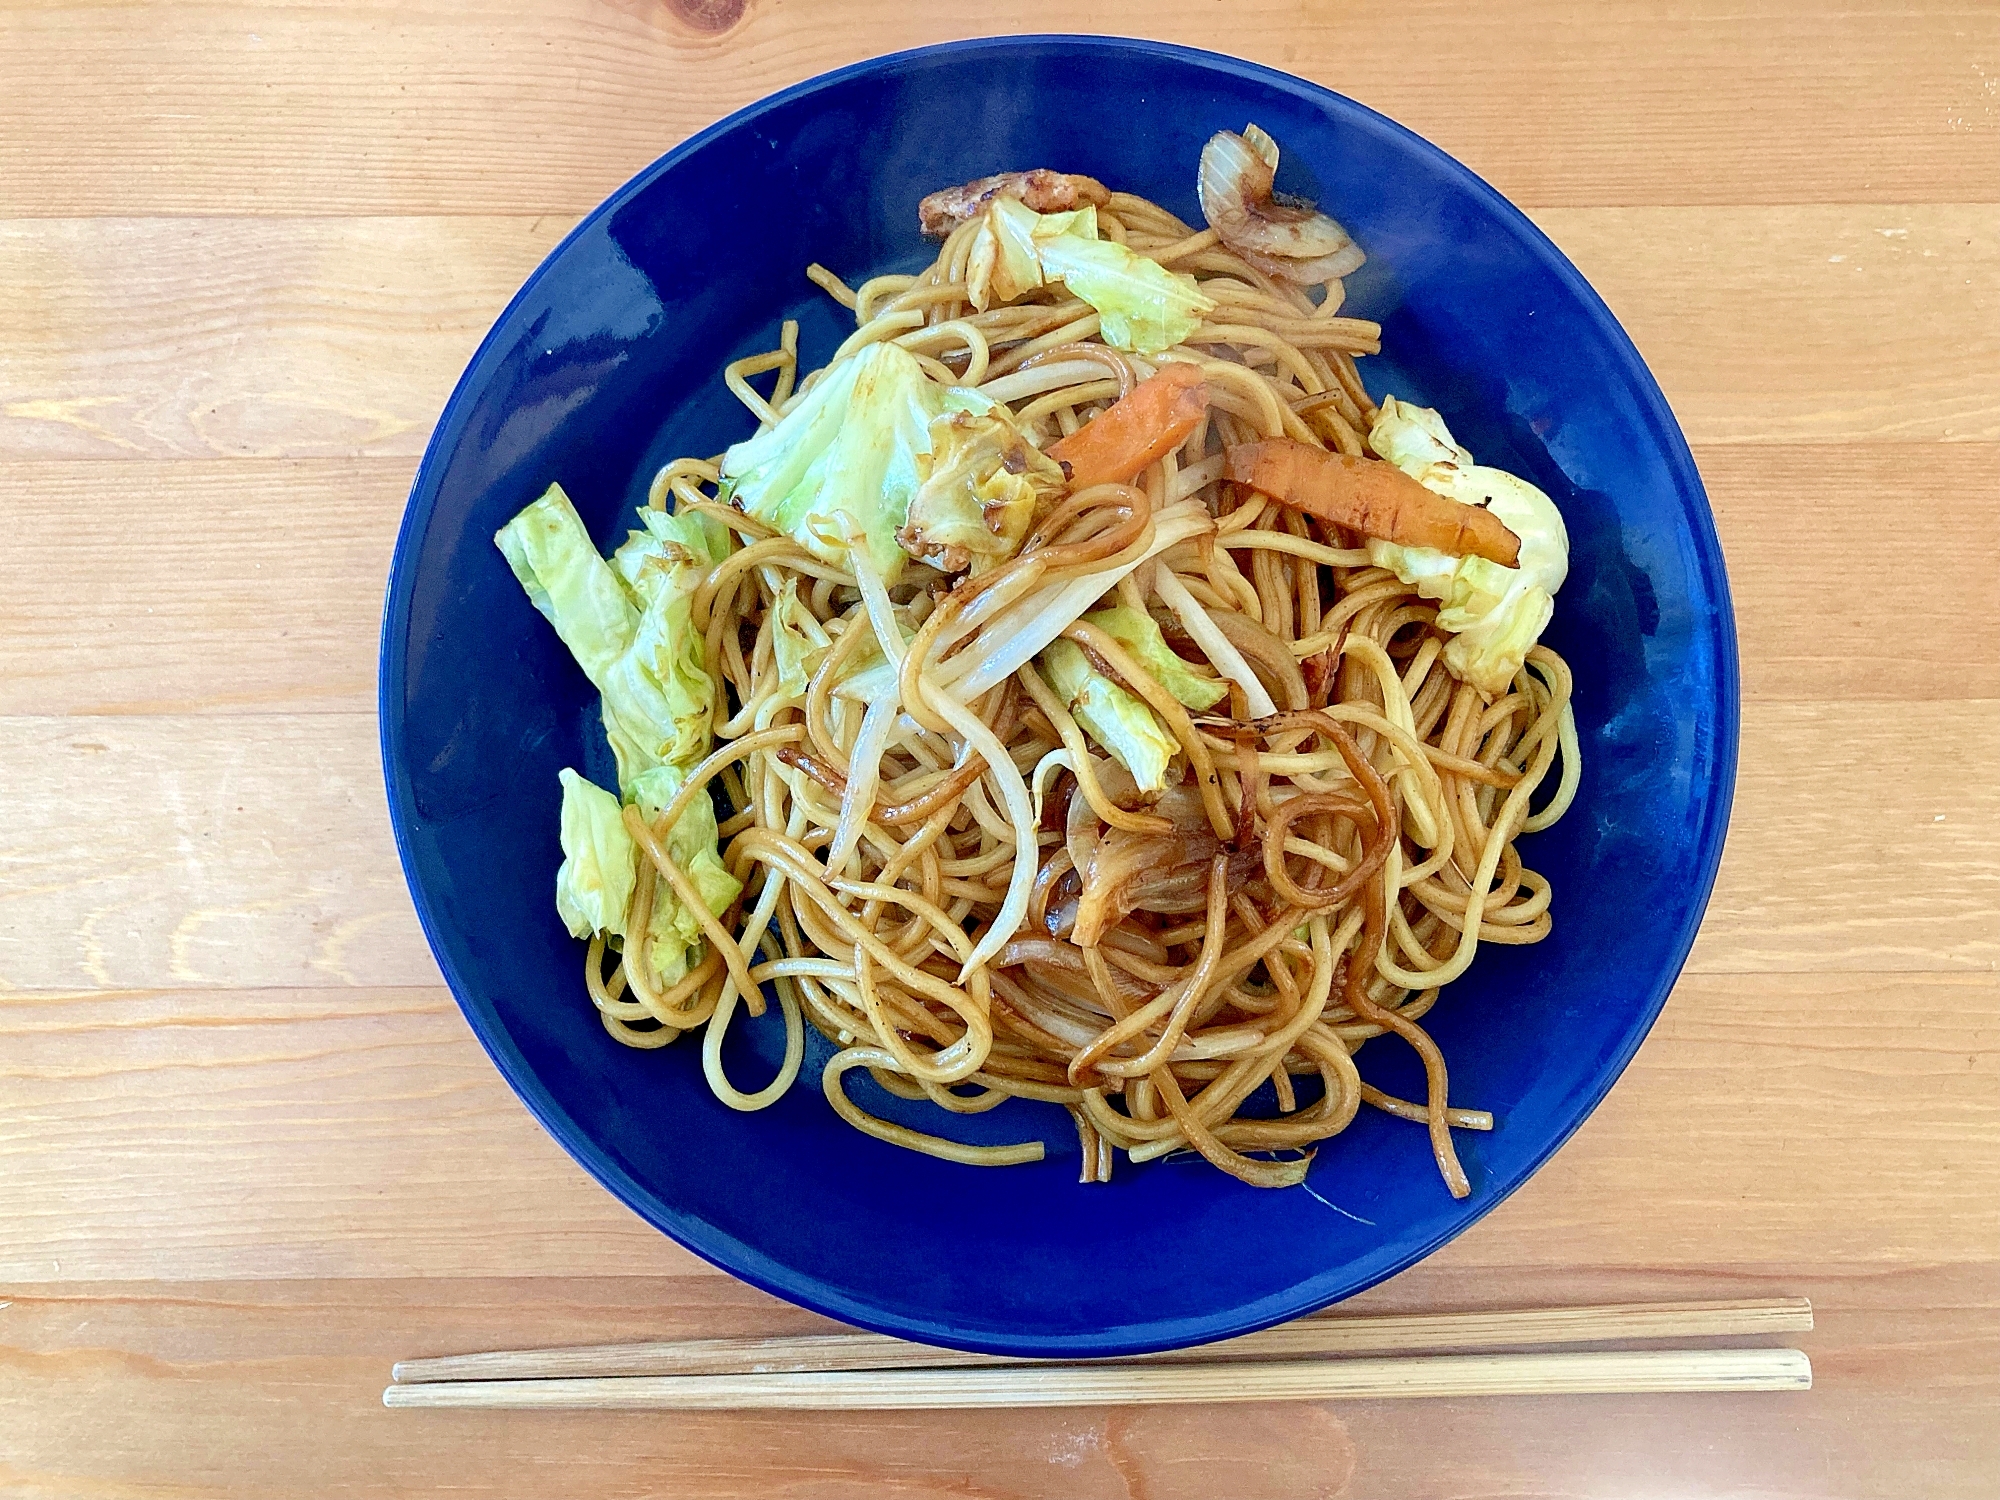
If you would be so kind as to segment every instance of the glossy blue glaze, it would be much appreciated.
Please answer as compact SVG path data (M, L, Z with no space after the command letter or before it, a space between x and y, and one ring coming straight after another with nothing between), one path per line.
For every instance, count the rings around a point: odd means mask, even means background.
M1465 1229L1532 1173L1598 1103L1651 1025L1688 951L1716 872L1730 802L1737 737L1737 672L1729 596L1709 509L1678 427L1634 349L1597 296L1528 220L1470 172L1401 127L1323 88L1221 56L1119 39L1035 38L957 44L880 59L790 89L696 136L624 186L553 253L502 315L453 394L417 474L388 586L380 708L389 802L406 871L431 944L473 1027L523 1101L579 1162L652 1223L742 1278L846 1321L933 1343L1038 1355L1109 1355L1207 1341L1305 1313L1399 1271ZM1385 357L1363 361L1370 387L1436 405L1481 459L1527 475L1563 507L1575 551L1549 639L1575 667L1585 772L1575 811L1525 849L1554 883L1555 936L1535 948L1487 948L1426 1021L1451 1064L1453 1101L1497 1113L1493 1134L1458 1133L1474 1195L1450 1200L1419 1128L1369 1111L1319 1153L1306 1190L1250 1190L1197 1161L1124 1168L1109 1187L1079 1187L1074 1133L1059 1110L1020 1103L944 1126L967 1140L1047 1139L1045 1164L1001 1170L963 1168L882 1145L837 1121L815 1087L821 1046L791 1096L759 1115L732 1114L704 1087L694 1044L634 1053L605 1037L582 991L580 953L553 911L560 765L612 780L593 693L490 544L493 531L552 480L560 480L608 549L665 457L716 452L749 429L717 373L725 359L772 346L780 317L800 317L808 365L829 354L846 317L800 274L816 258L851 279L924 263L913 207L924 191L1008 167L1054 165L1147 194L1195 220L1194 167L1205 138L1249 119L1285 146L1281 186L1323 201L1371 256L1348 286L1351 310L1384 321ZM777 1055L775 1020L740 1024L728 1059L741 1084L760 1085ZM1405 1048L1380 1040L1359 1054L1363 1076L1414 1097L1421 1075ZM876 1095L884 1112L926 1118Z

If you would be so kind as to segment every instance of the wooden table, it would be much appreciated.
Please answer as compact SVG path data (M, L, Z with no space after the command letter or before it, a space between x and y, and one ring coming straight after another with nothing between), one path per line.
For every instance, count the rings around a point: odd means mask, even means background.
M506 1344L804 1329L817 1322L696 1262L589 1183L511 1099L445 993L410 910L385 821L372 709L381 584L414 461L453 378L510 292L579 214L680 137L771 89L870 53L994 28L1061 29L1075 7L874 0L407 0L406 4L3 0L0 33L0 1494L23 1497L708 1496L1987 1495L2000 1481L2000 8L1794 1L1336 5L1323 0L1111 0L1090 22L1236 51L1325 82L1390 113L1466 161L1533 214L1610 300L1666 386L1706 474L1737 590L1746 695L1736 821L1706 928L1663 1020L1606 1106L1527 1190L1431 1261L1360 1300L1377 1310L1775 1292L1815 1299L1817 1388L1804 1396L1615 1398L850 1417L389 1414L377 1398L393 1357Z

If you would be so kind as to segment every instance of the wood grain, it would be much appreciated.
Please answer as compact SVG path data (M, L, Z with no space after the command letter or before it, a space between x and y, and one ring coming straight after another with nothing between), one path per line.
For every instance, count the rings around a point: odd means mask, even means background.
M319 214L581 212L682 137L780 86L885 50L990 32L1106 29L1227 50L1313 78L1386 112L1456 154L1524 205L1991 200L2000 127L2000 17L1974 0L1817 6L1793 3L1665 5L1636 0L1586 7L1536 0L1491 9L1427 0L1376 8L1243 0L1222 13L1205 0L1116 5L1086 14L1049 0L1004 7L962 0L911 7L887 0L638 3L634 0L519 0L473 9L438 0L387 7L209 1L157 10L75 0L44 0L0 10L0 216L218 212ZM64 91L43 86L50 69L96 81L117 108L75 111Z
M228 719L33 719L0 721L0 762L9 780L0 789L0 984L23 989L434 984L438 973L417 926L390 839L372 716L245 716Z
M536 218L47 220L0 224L0 325L10 329L10 350L0 369L0 452L18 456L103 458L193 456L286 457L420 453L438 409L496 312L565 229L568 219Z
M737 1497L749 1492L842 1500L1055 1494L1106 1500L1285 1500L1394 1492L1418 1464L1425 1494L1751 1493L1783 1500L1827 1497L1984 1497L2000 1451L1993 1426L1957 1419L1970 1395L1961 1373L2000 1358L1994 1265L1856 1273L1799 1261L1775 1268L1608 1271L1582 1263L1551 1273L1499 1265L1419 1268L1357 1300L1357 1309L1496 1306L1535 1300L1774 1293L1808 1277L1818 1290L1819 1332L1799 1338L1815 1361L1816 1391L1782 1404L1706 1397L1214 1408L822 1418L710 1413L676 1418L382 1413L378 1389L391 1359L414 1349L471 1347L497 1333L563 1343L639 1328L682 1337L745 1328L809 1331L830 1326L726 1280L603 1278L158 1284L16 1290L0 1322L0 1416L19 1436L0 1461L0 1483L37 1498L156 1495L154 1433L176 1433L173 1473L182 1492L240 1500L282 1494L519 1496L551 1483L578 1500L646 1493L666 1474L677 1497Z
M1098 8L877 0L279 0L0 0L0 1495L31 1500L280 1500L417 1495L962 1500L1420 1495L1991 1497L2000 1487L2000 586L2000 9L1972 0L1404 3L1172 0ZM485 1347L828 1331L831 1325L746 1288L653 1233L583 1176L512 1099L436 980L388 840L371 716L381 582L416 454L465 358L525 273L583 211L677 140L774 87L888 48L992 30L1087 25L1225 48L1326 81L1424 133L1532 211L1632 331L1695 444L1728 555L1745 669L1743 765L1724 873L1687 974L1622 1083L1545 1170L1462 1239L1354 1304L1374 1312L1805 1293L1819 1309L1810 1395L852 1415L383 1413L378 1393L395 1358Z
M1983 769L2000 740L2000 701L1897 706L1883 714L1844 704L1784 703L1746 708L1731 838L1690 967L1699 972L1778 971L1992 970L2000 953L2000 882L1995 881L1995 848L2000 836L2000 784Z
M2000 447L1981 442L1851 444L1834 453L1806 444L1706 446L1696 455L1717 522L1730 574L1746 699L1839 701L1887 708L1894 700L2000 698L2000 585L1990 561L2000 554Z
M411 463L397 460L245 460L0 462L0 493L7 494L8 544L0 549L0 713L128 716L167 713L368 713L374 705L382 594L411 476ZM47 579L87 575L88 587L50 589Z
M2000 203L1899 206L1888 204L1721 209L1646 208L1544 211L1536 217L1625 322L1692 440L1706 444L1997 438L2000 430ZM1994 151L1995 181L2000 183L2000 150Z
M418 456L442 400L496 312L571 222L561 214L524 218L68 219L0 221L0 322L12 335L0 372L0 458ZM1543 211L1541 221L1625 319L1694 442L1911 442L2000 436L2000 204L1895 206L1714 206Z
M13 997L1 1008L0 1087L24 1123L0 1136L0 1167L21 1198L1 1230L0 1274L41 1280L144 1276L415 1276L482 1265L506 1274L563 1274L579 1254L636 1271L687 1273L699 1263L594 1186L520 1108L471 1038L448 993L437 987L420 990L250 990Z

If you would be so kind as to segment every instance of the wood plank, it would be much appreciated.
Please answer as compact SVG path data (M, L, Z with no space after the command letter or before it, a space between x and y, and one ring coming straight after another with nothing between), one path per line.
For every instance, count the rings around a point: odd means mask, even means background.
M0 373L0 458L417 456L452 384L491 320L570 221L559 215L533 218L15 220L0 223L0 325L14 330ZM2000 435L2000 204L1915 207L1710 207L1547 210L1540 218L1623 317L1695 442L1904 443Z
M950 0L916 10L885 0L816 7L685 0L664 6L512 3L471 9L440 0L388 7L216 0L154 8L55 0L0 12L0 215L224 212L318 214L551 212L576 216L684 135L779 87L884 50L1001 30L1064 31L1078 25L1075 9L1040 0L1007 8ZM1098 17L1105 25L1205 47L1221 46L1326 83L1402 120L1529 205L1966 200L1993 196L1996 104L1988 80L2000 74L2000 19L1978 3L1861 3L1832 10L1800 1L1674 6L1639 0L1582 8L1545 0L1492 9L1416 0L1390 8L1304 9L1286 0L1243 0L1222 29L1206 0L1167 0ZM93 78L119 107L77 111L49 75Z
M2000 205L1808 206L1740 210L1661 208L1545 211L1535 216L1618 314L1666 392L1689 439L1705 444L2000 439Z
M1995 882L1996 847L2000 845L2000 785L1993 776L1994 749L2000 742L2000 701L1901 706L1880 715L1847 704L1774 704L1746 707L1730 843L1689 967L1698 972L1991 970L2000 954L2000 882Z
M1869 704L1916 699L2000 697L2000 584L1991 562L2000 555L2000 446L1971 442L1923 444L1856 443L1833 452L1812 444L1704 445L1696 453L1723 544L1731 583L1746 700L1816 700Z
M644 1333L766 1332L829 1326L729 1282L667 1278L144 1284L16 1288L0 1322L0 1416L10 1437L0 1481L21 1495L99 1499L193 1493L229 1500L330 1494L518 1496L526 1475L561 1473L561 1492L578 1500L633 1494L634 1475L672 1474L677 1497L737 1497L749 1492L820 1497L1064 1494L1084 1500L1203 1500L1220 1493L1252 1500L1396 1493L1466 1497L1510 1494L1753 1493L1773 1499L1986 1496L2000 1453L2000 1435L1964 1414L1994 1394L2000 1339L1994 1263L1866 1274L1799 1260L1778 1266L1535 1271L1499 1264L1413 1272L1355 1301L1356 1310L1811 1291L1820 1328L1799 1340L1815 1360L1815 1391L1801 1398L1675 1397L1279 1405L1183 1409L800 1416L693 1414L671 1420L601 1414L529 1419L486 1413L385 1414L377 1403L388 1364L404 1354L519 1339L553 1343Z
M2000 1057L1990 1043L2000 1016L2000 977L1982 975L1687 975L1631 1067L1576 1138L1490 1220L1444 1253L1448 1260L1500 1261L1480 1236L1489 1232L1524 1264L1560 1264L1564 1258L1691 1265L1782 1256L1781 1245L1811 1243L1817 1256L1854 1264L1973 1258L2000 1235ZM1632 1215L1643 1202L1643 1231Z
M715 1275L627 1212L562 1154L512 1097L441 990L318 990L7 996L0 1011L0 1279L56 1280L570 1274L579 1266ZM1858 1265L1990 1258L2000 1227L2000 1060L1988 1041L2000 1023L2000 978L1986 975L1688 976L1622 1082L1576 1138L1526 1187L1436 1259L1443 1266L1786 1264L1805 1245L1820 1262ZM1631 1213L1635 1184L1643 1184L1644 1223Z
M0 492L8 495L9 545L0 551L0 714L367 712L374 703L379 600L411 470L405 458L373 460L0 461ZM1882 444L1843 447L1836 462L1814 445L1709 447L1698 454L1730 562L1747 699L1880 702L2000 696L2000 615L1990 559L2000 554L2000 449L1990 444ZM1871 547L1856 542L1879 531L1893 495L1928 497L1922 546ZM48 588L77 557L90 558L90 586L81 590ZM1876 596L1895 600L1894 630L1857 603ZM141 537L131 521L137 496L148 519Z
M32 990L429 985L437 976L401 880L387 825L372 716L0 718L0 986ZM1905 704L1886 714L1822 704L1753 704L1746 716L1733 838L1692 964L1698 972L1990 970L2000 949L2000 786L1991 773L2000 701ZM1872 766L1895 767L1895 775L1869 779L1865 814L1856 801Z
M0 720L0 988L73 988L435 985L438 974L415 919L390 836L372 715L246 715L203 720L169 718Z
M7 495L8 538L0 553L0 713L116 714L181 713L367 713L374 705L383 590L411 476L411 462L394 460L190 460L25 462L0 465L0 493ZM87 558L87 587L50 587Z
M11 332L0 368L0 454L39 457L294 457L420 453L439 409L494 317L571 221L554 218L47 220L0 224L0 324Z
M460 1274L467 1267L500 1263L511 1273L558 1274L575 1268L581 1244L633 1271L672 1274L707 1269L591 1182L518 1104L470 1034L448 992L434 988L7 996L1 1004L0 1156L7 1185L0 1276L94 1279L143 1262L152 1276L332 1276Z

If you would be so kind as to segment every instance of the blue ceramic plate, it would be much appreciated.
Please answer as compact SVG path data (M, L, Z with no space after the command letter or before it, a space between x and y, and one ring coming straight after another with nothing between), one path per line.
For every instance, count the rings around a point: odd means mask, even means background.
M389 806L414 900L445 976L495 1063L543 1125L614 1194L686 1246L754 1284L849 1322L933 1343L1034 1355L1112 1355L1208 1341L1309 1312L1405 1268L1472 1224L1527 1178L1594 1108L1645 1036L1690 948L1723 847L1737 740L1737 665L1724 566L1696 470L1660 391L1599 297L1527 219L1469 171L1405 129L1324 88L1218 55L1131 40L1034 38L961 43L881 58L787 90L696 135L620 189L554 251L501 316L452 395L416 477L389 581L379 691ZM666 457L717 452L749 429L718 376L724 361L772 346L780 318L800 318L809 367L830 353L846 317L801 275L817 259L851 279L928 261L913 215L922 193L1004 168L1051 165L1149 195L1196 223L1195 167L1207 136L1253 119L1284 144L1283 187L1323 202L1369 253L1348 305L1383 322L1385 355L1362 362L1370 387L1438 407L1481 460L1523 473L1558 500L1573 538L1572 566L1548 639L1575 667L1584 783L1570 816L1524 846L1554 884L1554 936L1535 948L1487 948L1426 1021L1451 1064L1453 1102L1494 1110L1496 1130L1457 1135L1474 1194L1459 1204L1442 1187L1421 1128L1370 1111L1320 1151L1305 1188L1259 1192L1195 1160L1123 1168L1110 1186L1078 1186L1075 1134L1059 1109L1022 1103L952 1123L969 1140L1047 1139L1046 1163L999 1170L965 1168L887 1146L841 1124L814 1085L823 1048L782 1103L752 1116L729 1112L704 1086L694 1045L634 1053L603 1034L582 987L580 955L552 907L561 765L611 779L593 692L491 545L493 531L556 479L608 549ZM777 1057L776 1021L738 1024L728 1062L740 1083L760 1083ZM1376 1042L1359 1056L1364 1077L1417 1097L1422 1077L1407 1048Z

